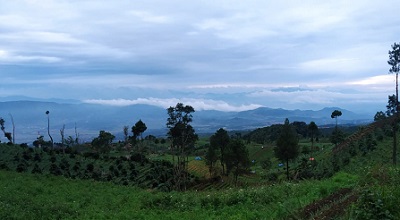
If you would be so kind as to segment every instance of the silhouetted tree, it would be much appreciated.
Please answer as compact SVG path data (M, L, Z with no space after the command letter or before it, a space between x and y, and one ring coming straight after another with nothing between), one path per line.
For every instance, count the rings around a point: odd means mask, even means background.
M309 125L308 126L308 130L310 135L311 141L311 152L315 151L314 150L314 140L316 136L318 133L318 127L314 121L311 121Z
M393 127L393 134L394 132L393 139L393 155L392 153L393 160L393 164L396 164L397 162L397 124L399 120L399 112L398 91L398 74L400 71L400 44L396 43L392 44L394 45L391 45L392 49L389 53L389 57L388 64L392 67L389 69L389 73L397 75L396 76L396 91L395 98L396 96L395 103L396 121L394 126Z
M5 137L9 140L10 143L14 143L12 141L12 136L10 132L6 132L5 129L5 125L4 127L5 121L4 119L0 117L0 127L3 132Z
M283 126L279 137L276 143L276 147L274 149L275 156L281 161L285 161L286 165L286 172L287 178L289 181L289 161L295 159L299 155L299 151L298 138L297 134L292 128L290 124L288 119L286 119Z
M195 112L194 108L188 105L184 105L181 103L177 103L176 107L170 107L167 109L168 117L166 126L169 130L167 135L171 141L171 149L172 153L177 155L177 163L174 170L175 184L176 184L175 188L179 190L186 190L187 173L187 169L188 157L189 153L194 147L195 142L197 141L198 137L190 123L192 122L192 113ZM175 164L175 162L174 155L173 160Z
M147 129L147 128L146 124L141 121L143 120L139 120L139 121L135 123L135 124L132 128L132 130L134 142L137 146L137 151L139 151L143 150L143 147L138 145L142 145L142 143L138 144L137 141L137 140L140 136L140 140L143 141L143 139L142 135Z
M222 128L220 128L220 129L216 131L216 133L211 136L210 139L210 144L214 149L218 149L220 163L222 167L222 173L224 176L225 172L225 150L228 145L230 141L230 138L227 131Z
M147 128L146 124L141 121L143 120L139 120L139 121L135 123L135 124L132 128L132 132L134 136L134 137L136 140L139 136L143 140L142 135L147 129Z
M218 149L217 149L213 146L212 145L208 145L207 150L205 156L206 165L207 165L209 169L210 177L213 177L214 170L215 166L215 164L217 161L219 157L218 156Z
M375 114L374 119L374 121L378 121L381 120L386 119L386 116L384 112L383 111L379 111Z
M237 138L231 140L228 145L225 154L225 159L227 167L227 173L228 173L233 170L233 172L235 180L235 184L236 186L239 174L247 170L250 166L249 154L247 149L245 145L241 139Z
M51 112L47 111L45 112L47 116L48 121L47 119L48 123L48 134L50 138L51 142L51 146L53 149L54 143L52 136L50 134L50 122L49 113Z
M331 136L331 142L335 144L335 147L337 147L337 144L341 142L343 140L344 136L342 132L338 130L338 116L339 118L342 114L342 112L338 110L334 110L331 115L332 120L334 117L336 122L335 129Z
M331 115L332 120L334 117L336 121L336 126L337 128L338 120L338 116L339 118L342 114L342 112L338 110L334 110Z

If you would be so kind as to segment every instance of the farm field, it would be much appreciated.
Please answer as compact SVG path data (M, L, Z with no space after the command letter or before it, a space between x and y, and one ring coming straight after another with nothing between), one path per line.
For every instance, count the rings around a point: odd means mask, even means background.
M250 172L241 174L236 184L231 175L212 179L203 156L198 156L205 149L199 148L197 152L189 157L188 170L194 183L184 192L173 191L168 188L171 165L171 154L150 154L149 160L133 153L128 160L122 153L113 152L113 156L99 155L88 152L67 154L55 151L46 152L39 149L31 149L17 145L1 144L0 197L0 219L7 219L398 219L400 215L397 205L400 201L400 168L391 164L391 149L392 141L390 137L382 136L372 148L366 150L362 147L367 144L368 136L373 134L378 137L380 132L372 129L360 129L358 133L348 136L353 141L348 141L335 154L333 145L326 142L317 143L318 150L311 152L315 162L309 161L310 153L305 151L297 160L290 162L290 172L291 180L286 180L284 168L279 166L280 161L274 157L273 144L262 145L254 143L246 144L251 162ZM310 144L305 139L299 143L301 148L308 149ZM267 170L261 165L264 160L271 160L271 166Z

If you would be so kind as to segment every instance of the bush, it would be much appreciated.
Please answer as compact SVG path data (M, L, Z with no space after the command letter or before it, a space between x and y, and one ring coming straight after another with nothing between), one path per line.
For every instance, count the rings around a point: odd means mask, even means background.
M386 204L385 200L390 198L387 198L383 197L381 193L377 193L369 191L370 190L365 190L360 197L356 206L355 212L356 214L356 218L358 219L367 220L378 219L376 220L385 219L389 220L391 219L395 219L390 210L386 205Z

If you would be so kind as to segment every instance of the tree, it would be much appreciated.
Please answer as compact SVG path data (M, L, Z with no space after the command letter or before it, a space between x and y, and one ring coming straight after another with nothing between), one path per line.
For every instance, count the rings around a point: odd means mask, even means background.
M386 116L384 112L383 111L379 111L375 114L374 119L374 121L378 121L386 119Z
M129 127L128 126L125 126L123 127L124 141L126 145L128 141L128 133Z
M103 130L102 129L99 133L99 136L93 139L91 143L92 146L99 151L104 153L109 151L111 147L112 141L114 140L115 136L110 133Z
M63 126L60 130L61 140L62 150L63 148L63 153L65 153L65 124L63 124Z
M276 147L274 149L275 156L280 160L286 162L286 170L287 178L289 181L289 160L292 160L296 158L299 154L298 136L291 126L288 119L286 118L283 126L282 126L280 135L276 143Z
M229 172L233 170L233 172L235 180L235 184L236 186L239 174L247 170L250 166L249 154L247 149L245 145L241 139L237 138L236 138L231 141L230 141L226 150L225 161L226 159L227 171L228 175L230 173Z
M334 117L336 122L335 129L331 136L331 142L335 144L335 147L337 147L337 144L341 142L343 140L344 136L342 132L338 130L338 116L339 118L342 114L342 112L338 110L334 110L331 115L332 120Z
M342 114L343 113L339 110L334 110L331 115L332 120L334 117L336 121L336 127L337 129L338 120L338 116L339 118Z
M309 125L308 126L308 130L310 135L311 141L311 152L315 151L314 150L314 140L318 132L318 127L314 121L311 121Z
M179 190L186 190L188 156L191 151L194 147L195 142L197 141L198 137L190 123L192 122L192 115L195 111L193 107L188 105L184 105L181 103L177 103L175 107L170 107L167 109L168 117L166 126L170 129L167 134L169 139L171 140L171 150L173 154L176 154L177 158L177 163L175 163L175 159L174 155L173 157L173 162L175 166L174 172L175 182L175 188Z
M393 139L393 152L392 156L394 166L397 162L397 136L396 138L397 132L397 124L399 120L399 114L398 89L398 74L400 71L400 44L396 43L392 44L394 45L391 45L392 49L389 53L389 58L388 63L391 67L390 66L389 73L391 74L395 74L396 76L396 82L395 107L395 111L396 119L393 128L393 134L394 132Z
M388 96L388 105L386 105L387 111L386 110L386 115L389 117L394 116L396 113L396 97L393 93L393 95Z
M0 127L3 132L5 137L9 140L10 143L14 143L12 141L12 136L10 132L6 132L5 129L5 125L4 127L5 121L4 119L0 117Z
M49 113L51 112L47 111L45 112L47 116L48 121L47 119L48 123L48 134L50 138L51 142L51 146L53 149L54 144L52 136L50 134L50 122Z
M388 102L387 109L386 113L388 117L392 117L391 116L395 117L395 120L391 124L393 136L392 158L393 164L396 164L397 162L397 135L399 116L397 110L396 110L398 105L397 104L397 99L395 95L390 95L392 96L388 96Z
M132 128L132 130L134 142L137 146L137 151L141 151L142 149L143 148L137 144L137 140L140 136L140 140L143 141L143 139L142 135L147 129L147 128L146 124L141 121L143 120L139 120L139 121L135 123L135 124ZM139 144L141 145L143 143Z
M212 145L208 145L206 155L205 153L205 157L206 165L207 165L209 169L210 177L213 177L214 170L215 164L217 161L219 157L218 156L218 149L217 149L213 146Z
M139 120L139 121L135 123L135 124L132 128L132 132L134 136L134 137L136 140L139 136L143 140L142 135L147 129L147 128L146 124L141 121L143 120Z
M222 167L222 173L224 176L225 172L225 150L227 147L230 141L230 138L227 131L222 128L220 128L220 129L216 131L216 133L211 136L210 139L210 145L215 149L219 149L219 157L220 163Z
M12 131L12 143L15 143L15 126L14 119L11 113L9 113L11 120L13 128Z

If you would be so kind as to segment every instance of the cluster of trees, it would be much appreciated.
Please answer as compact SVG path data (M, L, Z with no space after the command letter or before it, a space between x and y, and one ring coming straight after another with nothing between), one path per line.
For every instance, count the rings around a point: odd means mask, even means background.
M227 131L222 128L220 128L216 133L211 136L207 151L205 156L206 162L209 168L210 176L214 177L218 174L216 167L217 162L219 161L222 168L222 171L221 175L229 175L232 171L236 184L238 179L239 174L243 173L248 171L250 164L249 154L247 149L243 141L238 134L236 137L230 137Z

